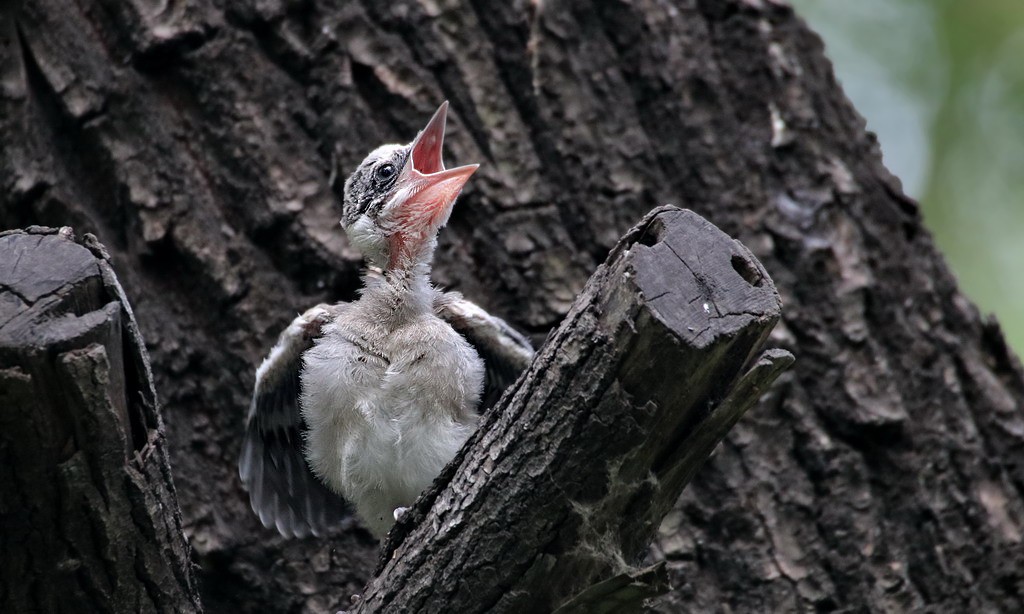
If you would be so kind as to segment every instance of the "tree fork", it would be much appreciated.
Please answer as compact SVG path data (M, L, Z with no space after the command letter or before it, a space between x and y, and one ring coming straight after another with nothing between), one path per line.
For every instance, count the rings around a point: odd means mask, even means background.
M767 272L747 249L693 212L665 206L651 212L621 240L591 278L571 310L520 379L485 418L474 438L389 536L379 572L360 599L356 612L504 612L551 611L594 583L617 574L631 575L630 566L643 556L660 523L690 479L737 420L794 358L787 351L769 350L752 360L780 317L780 298ZM651 595L640 590L637 599Z

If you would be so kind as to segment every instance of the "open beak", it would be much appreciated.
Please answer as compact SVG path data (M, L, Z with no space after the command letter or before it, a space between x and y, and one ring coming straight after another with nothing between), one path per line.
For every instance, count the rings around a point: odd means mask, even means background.
M426 126L413 141L410 154L398 180L398 191L405 199L397 208L396 215L405 229L412 233L419 232L424 233L435 231L446 223L456 199L467 180L479 168L478 164L467 165L447 170L443 167L442 152L448 104L446 100L438 109Z
M444 170L442 155L443 142L446 125L447 110L449 105L446 100L439 107L423 130L421 130L413 142L410 159L415 169L424 174L430 174Z

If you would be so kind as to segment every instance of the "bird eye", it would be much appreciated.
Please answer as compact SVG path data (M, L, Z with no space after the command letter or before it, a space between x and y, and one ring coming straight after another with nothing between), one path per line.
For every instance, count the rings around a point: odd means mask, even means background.
M396 172L394 165L388 163L377 167L374 172L375 179L380 182L385 182L390 180L395 176Z

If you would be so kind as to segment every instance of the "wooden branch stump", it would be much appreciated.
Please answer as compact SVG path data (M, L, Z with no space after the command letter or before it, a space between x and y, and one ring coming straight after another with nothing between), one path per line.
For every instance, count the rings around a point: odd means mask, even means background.
M102 248L90 234L77 241L69 229L34 228L0 234L0 527L0 612L195 612L201 609L168 462L148 359L131 310Z
M390 534L381 568L362 596L356 612L549 612L594 584L617 574L628 574L626 582L602 587L596 592L617 591L629 581L630 570L645 551L662 519L694 474L733 424L794 358L787 351L769 351L751 361L780 316L780 299L770 278L751 252L693 212L662 206L629 231L593 276L561 325L552 335L529 369L486 417L473 440Z

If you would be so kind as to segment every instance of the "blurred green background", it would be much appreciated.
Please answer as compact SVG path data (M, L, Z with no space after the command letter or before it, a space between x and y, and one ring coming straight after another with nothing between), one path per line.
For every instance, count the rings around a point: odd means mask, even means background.
M905 192L921 202L926 223L959 279L962 289L986 312L995 312L1018 355L1024 354L1024 0L792 0L797 10L823 39L845 91L879 139L887 167L901 178Z

